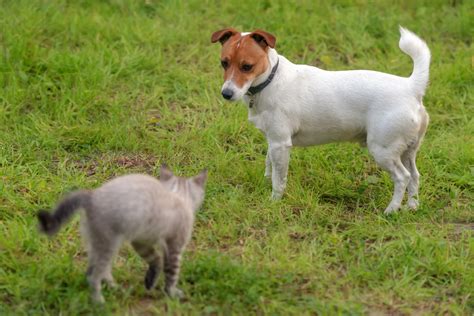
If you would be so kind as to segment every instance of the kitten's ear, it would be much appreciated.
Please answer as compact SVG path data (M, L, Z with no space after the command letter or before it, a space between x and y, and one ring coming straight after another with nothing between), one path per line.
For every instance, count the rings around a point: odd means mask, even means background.
M168 168L166 164L162 164L160 170L160 180L166 181L173 177L173 175L172 171Z
M193 177L193 181L198 185L202 187L205 185L207 178L207 173L208 175L207 169L205 169L201 171L197 176Z

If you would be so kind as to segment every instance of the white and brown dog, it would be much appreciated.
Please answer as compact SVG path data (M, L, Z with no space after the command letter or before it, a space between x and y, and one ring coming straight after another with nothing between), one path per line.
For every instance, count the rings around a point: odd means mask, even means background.
M425 42L408 30L401 28L400 49L414 60L413 74L407 78L374 71L363 70L345 71L328 71L307 65L296 65L274 50L276 40L273 35L260 30L244 34L229 27L212 34L211 41L222 43L221 64L224 69L224 82L221 93L224 98L232 101L243 99L249 106L249 120L266 135L269 146L266 161L265 176L271 177L273 199L280 199L286 186L290 147L295 146L308 146L343 141L355 141L367 146L377 163L391 175L394 183L394 195L384 213L389 213L400 209L405 192L408 187L408 206L415 210L418 205L419 174L415 165L416 155L426 130L429 118L422 101L429 78L430 52Z

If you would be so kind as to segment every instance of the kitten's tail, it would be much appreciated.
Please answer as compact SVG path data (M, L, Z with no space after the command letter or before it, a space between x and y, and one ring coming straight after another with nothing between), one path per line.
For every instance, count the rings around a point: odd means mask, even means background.
M37 215L39 221L40 231L46 234L51 236L58 232L62 225L69 219L70 219L77 209L82 208L89 208L91 201L91 191L84 190L80 190L71 193L64 198L56 207L53 213L51 213L45 210L40 210Z

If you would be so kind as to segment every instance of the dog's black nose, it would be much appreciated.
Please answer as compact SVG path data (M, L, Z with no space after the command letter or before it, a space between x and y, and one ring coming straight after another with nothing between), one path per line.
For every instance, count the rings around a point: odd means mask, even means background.
M233 95L233 91L229 89L225 88L227 89L222 90L222 95L226 100L230 100L231 99Z

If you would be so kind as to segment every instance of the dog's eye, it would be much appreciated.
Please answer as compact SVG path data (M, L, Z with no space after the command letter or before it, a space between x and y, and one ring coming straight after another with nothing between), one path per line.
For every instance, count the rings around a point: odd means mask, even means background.
M252 70L253 66L254 65L247 64L245 64L241 66L241 70L245 72L248 72Z
M227 69L229 65L228 61L224 60L221 61L221 66L225 69Z

